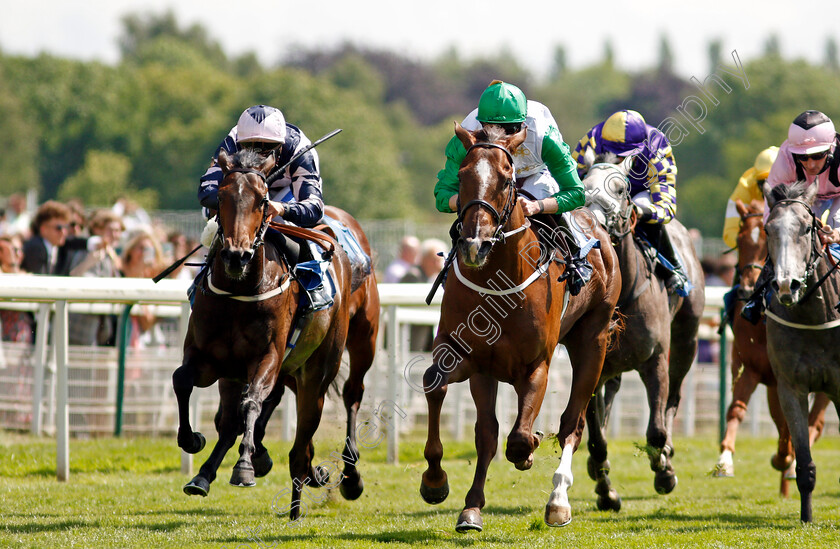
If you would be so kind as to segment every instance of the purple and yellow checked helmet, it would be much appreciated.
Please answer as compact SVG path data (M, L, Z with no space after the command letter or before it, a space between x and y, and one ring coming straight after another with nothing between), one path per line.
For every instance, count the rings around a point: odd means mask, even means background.
M647 136L646 123L641 114L633 110L622 110L611 115L604 123L601 134L602 140L602 147L607 151L622 157L628 156L638 153L643 149Z

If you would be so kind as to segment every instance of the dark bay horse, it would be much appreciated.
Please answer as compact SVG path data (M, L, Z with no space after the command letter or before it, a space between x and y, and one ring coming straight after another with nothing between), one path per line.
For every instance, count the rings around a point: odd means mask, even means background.
M343 392L348 414L348 436L343 455L357 456L355 441L355 419L363 389L362 380L373 359L379 311L378 294L372 277L355 281L359 287L352 291L353 272L344 250L335 245L329 270L337 289L333 306L310 314L296 323L300 288L278 248L262 241L269 221L266 212L267 188L265 179L275 162L246 149L231 158L222 151L218 160L224 176L219 188L219 220L222 243L206 279L207 291L197 292L184 347L184 362L172 376L179 407L178 445L190 454L200 451L205 444L203 435L193 432L189 422L189 397L193 387L206 387L218 380L221 399L215 422L220 438L198 475L183 488L187 494L206 495L223 457L241 433L240 456L231 476L231 485L254 486L256 476L267 474L273 464L262 442L268 419L281 398L285 384L297 394L297 431L288 462L293 483L290 519L299 517L301 488L306 484L322 485L329 480L311 466L314 450L311 439L319 423L327 389L336 377L349 332L355 339L350 347L351 371ZM347 459L340 490L350 500L362 493L362 483L353 459ZM334 208L330 213L348 225L369 253L369 246L357 223L346 213ZM293 331L300 329L293 348L287 344Z
M674 450L672 439L673 424L680 400L682 382L693 362L697 346L697 333L705 302L703 274L687 231L675 218L665 228L683 260L686 273L695 287L687 298L669 294L661 280L654 273L654 266L637 243L634 233L636 218L630 195L626 164L616 164L621 159L614 155L596 158L583 182L586 194L586 204L607 228L618 256L623 286L618 303L619 312L624 316L624 329L607 354L597 389L587 409L589 459L587 463L589 476L596 481L597 504L599 509L620 510L621 499L610 483L605 429L612 401L620 385L620 375L631 370L637 370L646 388L650 413L646 437L651 470L655 472L654 487L659 494L671 493L678 481L670 460Z
M745 417L749 401L759 382L766 385L768 407L779 434L777 453L772 456L771 465L781 472L780 493L783 497L789 496L789 478L795 478L793 449L791 444L789 431L778 398L776 381L767 355L766 340L766 327L764 322L753 324L739 315L745 301L752 295L767 255L767 243L764 228L764 202L754 200L749 206L738 200L735 205L741 221L736 241L738 256L737 268L740 281L732 321L733 341L731 353L732 399L726 415L726 429L721 445L721 454L714 470L717 477L734 477L733 455L738 427ZM830 401L823 393L816 393L809 417L810 445L814 443L823 432L825 410Z
M557 438L563 453L553 479L554 486L545 509L545 522L559 527L572 521L567 491L572 484L571 459L580 442L586 406L597 383L608 343L610 323L621 285L618 265L607 234L595 223L587 226L600 245L587 254L595 272L579 294L570 298L565 280L559 280L565 269L555 258L554 250L541 247L536 231L517 202L512 153L525 138L526 128L511 136L495 125L472 133L456 124L455 133L468 151L459 173L460 231L456 258L449 270L443 298L439 328L434 344L433 361L423 378L429 413L425 457L429 466L422 476L420 492L426 503L444 502L449 492L447 474L441 466L443 451L440 435L440 412L449 384L469 380L477 414L475 442L478 455L474 479L455 527L460 532L482 529L481 509L485 506L484 486L489 465L497 450L499 425L494 411L499 380L511 384L518 395L518 417L507 439L506 458L522 471L530 468L541 437L532 430L545 393L549 363L557 342L566 344L573 371L570 399L563 414Z
M812 522L811 496L816 482L816 466L811 457L808 421L808 400L810 392L825 392L837 408L840 402L840 315L835 308L840 298L840 278L834 260L828 251L823 252L819 236L821 224L811 211L819 189L816 183L799 182L791 185L779 185L764 193L770 211L766 225L769 259L774 266L773 295L766 310L768 357L777 381L779 401L789 428L796 459L796 481L800 493L801 521Z

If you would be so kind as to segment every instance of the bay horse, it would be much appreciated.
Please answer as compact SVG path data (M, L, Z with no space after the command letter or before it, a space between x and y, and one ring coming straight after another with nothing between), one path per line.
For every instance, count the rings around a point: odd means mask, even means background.
M714 477L734 477L733 455L738 428L746 414L749 401L759 383L766 385L769 412L779 434L777 451L771 458L771 465L781 472L780 496L789 497L789 478L795 478L793 449L791 444L789 431L778 398L776 381L767 355L766 338L766 325L762 322L753 324L739 315L744 303L754 292L759 274L764 266L767 254L767 241L764 229L764 201L754 200L748 205L736 199L735 206L741 221L736 241L738 256L737 270L739 281L732 321L733 341L731 352L732 400L726 415L726 430L720 446L721 454L714 470ZM809 416L809 436L811 446L820 437L825 423L824 414L830 401L823 393L816 393Z
M333 306L298 318L298 303L302 291L280 249L263 240L268 224L266 177L275 165L274 156L264 157L247 149L231 157L221 151L218 161L224 175L219 187L219 221L222 245L212 262L205 284L207 291L197 291L185 341L183 363L172 376L179 407L178 445L188 453L198 453L206 443L203 435L192 431L189 420L189 398L193 387L206 387L219 380L220 404L215 423L220 438L197 476L184 487L186 494L206 496L223 457L241 433L240 456L231 476L231 485L253 486L257 477L266 475L273 465L262 443L267 421L282 397L285 384L297 394L297 430L288 461L293 482L290 520L299 517L301 488L308 483L318 487L328 482L323 470L311 468L314 451L312 437L319 424L326 391L335 378L346 343L349 348L351 367L343 395L348 414L347 437L342 458L346 463L340 486L345 498L356 499L364 488L356 467L355 419L363 392L363 376L372 363L378 326L379 302L374 277L355 280L349 260L340 246L334 246L329 271L337 289ZM349 227L369 254L371 249L359 226L350 215L334 207L326 211ZM300 331L290 343L293 332ZM328 235L321 241L332 242ZM347 344L348 333L354 339Z
M521 470L530 469L541 437L532 430L545 394L550 359L558 342L566 345L573 372L570 399L561 419L557 437L563 453L553 479L554 486L545 509L545 522L551 526L565 526L572 518L567 492L572 483L571 459L580 442L586 406L597 383L609 339L611 320L621 284L617 261L606 233L595 223L587 227L601 248L594 248L586 255L593 268L592 277L577 296L570 297L562 265L555 259L554 250L541 247L537 232L518 202L514 176L513 153L526 137L526 129L509 136L497 125L471 132L456 124L455 133L468 152L459 170L459 234L456 257L449 267L441 309L441 315L432 355L433 362L422 377L428 405L428 434L424 453L428 466L422 477L420 494L427 503L436 504L445 500L449 492L448 477L441 465L443 447L440 438L440 412L449 384L468 380L476 408L475 443L478 456L474 479L456 523L457 532L482 530L481 509L485 506L484 486L489 465L497 450L499 424L494 411L499 380L511 384L518 395L518 414L507 440L505 457Z
M771 284L774 291L766 310L767 350L771 366L777 381L779 399L790 433L796 459L796 481L800 496L800 515L802 522L812 522L811 496L816 483L816 466L811 457L808 422L808 400L810 392L824 392L837 407L840 403L840 348L837 343L840 332L840 315L835 308L840 298L840 277L837 272L837 265L827 249L824 254L818 233L823 228L812 212L818 189L817 184L802 181L789 185L782 184L764 192L769 211L765 228L769 257L773 267L774 279Z
M606 227L617 253L623 284L617 307L624 320L624 329L607 353L597 389L587 409L589 459L587 463L588 474L596 483L597 505L600 510L620 510L621 498L609 482L610 463L607 458L606 426L613 399L620 386L621 374L633 370L638 372L645 386L650 413L646 435L648 455L657 493L668 494L676 487L677 479L671 460L674 452L672 437L673 425L680 400L682 383L693 362L698 342L697 334L705 303L704 280L700 264L687 231L675 218L664 227L683 260L686 273L694 287L687 298L669 294L660 278L655 275L653 262L641 247L634 231L637 221L629 187L628 164L615 155L607 154L595 157L583 182L586 195L586 204Z

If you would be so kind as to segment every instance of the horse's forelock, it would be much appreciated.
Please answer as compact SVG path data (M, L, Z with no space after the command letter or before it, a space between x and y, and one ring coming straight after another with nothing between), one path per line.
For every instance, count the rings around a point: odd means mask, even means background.
M601 163L614 164L619 164L622 160L620 156L608 151L606 151L600 154L599 154L594 157L593 164Z
M257 169L262 165L266 158L252 149L245 148L235 153L232 159L232 166L238 168Z
M498 125L488 124L483 127L477 135L478 138L490 143L494 143L500 141L506 137L507 135L504 128Z
M799 199L804 197L810 187L811 183L804 181L798 181L789 185L783 184L777 185L771 189L770 194L771 201L776 202L780 200L793 199Z

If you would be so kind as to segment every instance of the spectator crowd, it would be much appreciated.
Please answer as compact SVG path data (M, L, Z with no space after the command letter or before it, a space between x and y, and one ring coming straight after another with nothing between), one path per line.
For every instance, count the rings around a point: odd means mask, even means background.
M151 278L196 246L183 233L169 230L153 221L141 207L129 199L121 198L111 208L88 208L77 200L63 202L48 200L32 211L27 209L26 198L19 193L5 199L5 208L0 208L0 271L7 276L26 274L62 276ZM69 343L79 345L114 346L116 338L116 320L113 316L72 313L68 317ZM30 343L34 341L35 322L31 313L0 308L0 320L3 341ZM159 320L143 307L132 315L129 345L136 348L163 343ZM191 266L183 265L171 273L169 277L193 279Z

